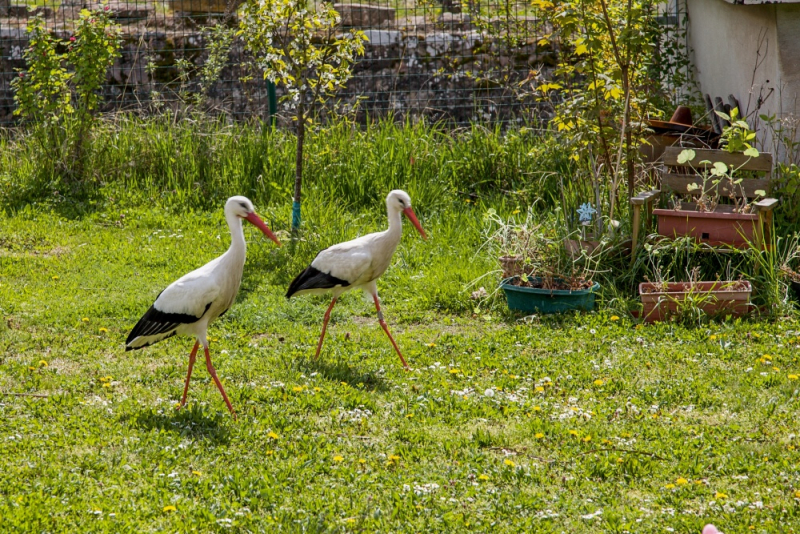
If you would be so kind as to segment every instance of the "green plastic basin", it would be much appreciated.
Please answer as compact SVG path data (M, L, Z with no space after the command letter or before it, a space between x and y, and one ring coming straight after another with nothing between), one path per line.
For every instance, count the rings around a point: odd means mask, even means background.
M596 281L591 288L580 290L553 290L516 286L509 283L519 277L512 277L502 281L501 286L506 295L508 305L510 309L523 312L549 314L566 312L576 310L593 311L595 302L595 294L601 287Z

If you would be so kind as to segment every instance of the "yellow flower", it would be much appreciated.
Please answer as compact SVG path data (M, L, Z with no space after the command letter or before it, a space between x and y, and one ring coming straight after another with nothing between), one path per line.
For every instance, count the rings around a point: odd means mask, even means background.
M357 461L361 464L365 464L366 462L366 460L362 458L361 458Z
M479 481L480 480L489 480L489 476L485 474L482 474L478 476Z
M351 524L356 522L356 519L354 518L348 518L347 517L346 522Z
M504 464L510 467L515 467L516 464L512 461L508 459L505 459L504 462Z
M47 361L43 360L40 360L39 362L39 366L42 367L48 367L48 365Z
M515 215L515 214L519 214L520 212L520 210L519 209L516 209L511 213Z
M89 322L89 318L87 317L83 317L82 320L82 322Z
M728 496L725 494L720 492L716 492L715 495L715 499L726 499Z
M794 497L800 499L800 490L796 490L794 493Z
M432 343L428 343L427 346L432 348L436 346L435 343L431 342Z
M602 386L604 383L605 382L601 379L597 379L594 381L594 385L598 386Z
M617 461L618 464L620 464L624 462L623 458L619 457L618 457L616 461Z
M279 437L274 431L270 431L267 436L275 440L279 439Z
M588 435L581 440L586 443L590 442L592 438L591 435Z
M336 462L341 462L345 459L341 456L337 455L338 456L334 456L333 459Z
M609 445L613 443L609 440L604 438L604 439L601 440L601 443L605 445Z
M535 389L536 392L544 392L544 387L540 386L536 386Z
M665 488L668 489L674 489L675 487L675 485L671 483L667 484L666 484Z
M713 341L717 339L717 336L712 334L712 335L709 336L709 338L712 342Z
M108 332L108 329L104 327L101 327L99 330L100 333L103 333Z
M274 452L273 450L269 450L265 452L266 456L271 456L275 453Z
M789 380L798 380L798 375L796 374L789 374L788 377Z
M111 386L111 384L107 382L103 382L105 383L102 383L102 387L105 388L110 388Z
M572 437L573 436L577 437L579 434L577 430L570 430L569 433Z
M541 411L541 407L537 405L532 408L534 412L539 412Z
M618 321L619 319L619 317L615 315L611 316L610 320L613 321Z
M170 505L166 506L163 509L164 512L175 512L177 507Z
M291 389L295 392L301 392L303 391L303 387L299 386L295 386Z
M52 280L58 280L59 278L59 276L55 275L56 276L52 276Z
M542 433L536 433L534 437L537 439L541 439L544 438L544 434Z
M316 392L320 392L321 390L322 389L318 387L314 387L314 391Z
M688 484L688 480L685 478L681 477L676 480L676 484L679 485L683 485Z
M414 414L412 413L408 414L405 417L410 419L414 417Z
M452 374L457 374L461 371L459 369L453 368L451 369L449 369L449 373Z
M400 456L396 455L389 455L389 461L395 462L393 461L398 461L400 460Z
M193 474L199 477L200 476L202 476L202 473L199 471L193 470L192 473Z

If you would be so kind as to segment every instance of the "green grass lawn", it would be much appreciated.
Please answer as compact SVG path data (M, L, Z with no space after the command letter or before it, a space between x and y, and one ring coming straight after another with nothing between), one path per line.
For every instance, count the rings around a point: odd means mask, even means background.
M307 209L310 233L293 256L248 227L248 260L237 305L210 329L212 358L240 419L233 421L202 363L196 366L187 408L176 413L192 340L176 337L139 352L124 352L124 338L166 284L224 251L229 241L221 211L169 214L156 209L108 209L76 220L29 211L0 218L0 518L3 532L351 532L698 532L710 520L726 532L796 532L800 523L800 379L800 325L792 319L775 323L737 322L689 329L671 325L643 326L608 312L526 322L497 306L475 310L465 284L492 267L474 253L480 237L459 222L472 214L420 217L432 238L425 243L408 227L388 274L379 282L387 320L413 370L405 372L376 321L372 305L357 294L347 295L335 309L321 360L311 360L327 299L306 297L285 301L286 284L321 246L384 226L381 202L372 212L342 216L335 224L320 224L329 213L321 204ZM288 208L261 212L267 220L288 220Z

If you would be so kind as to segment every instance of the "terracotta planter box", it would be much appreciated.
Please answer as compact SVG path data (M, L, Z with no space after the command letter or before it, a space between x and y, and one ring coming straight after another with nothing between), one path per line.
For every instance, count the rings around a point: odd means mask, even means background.
M658 224L658 231L660 235L675 237L692 236L698 241L713 246L723 245L741 247L747 246L748 241L753 242L758 222L758 214L754 213L745 214L735 213L720 206L716 212L702 212L691 209L682 210L662 209L654 209L653 213L657 216Z
M642 318L647 322L663 321L671 315L675 315L688 299L693 299L696 305L708 315L713 316L723 316L727 315L738 316L744 315L750 311L750 298L752 291L752 287L749 281L722 282L716 282L674 283L667 283L665 291L661 284L647 283L641 283L639 287L639 293L643 305Z

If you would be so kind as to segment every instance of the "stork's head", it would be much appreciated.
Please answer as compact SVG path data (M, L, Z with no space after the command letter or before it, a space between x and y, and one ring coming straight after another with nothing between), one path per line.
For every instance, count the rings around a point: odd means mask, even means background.
M416 228L424 240L427 239L427 235L421 226L411 206L411 200L409 195L405 192L401 190L393 190L388 195L386 200L387 208L390 212L395 211L404 213L406 216Z
M247 198L243 196L233 196L228 199L225 206L225 213L226 217L232 215L248 221L260 229L267 237L275 242L279 246L281 246L280 241L263 221L255 212L252 202Z

